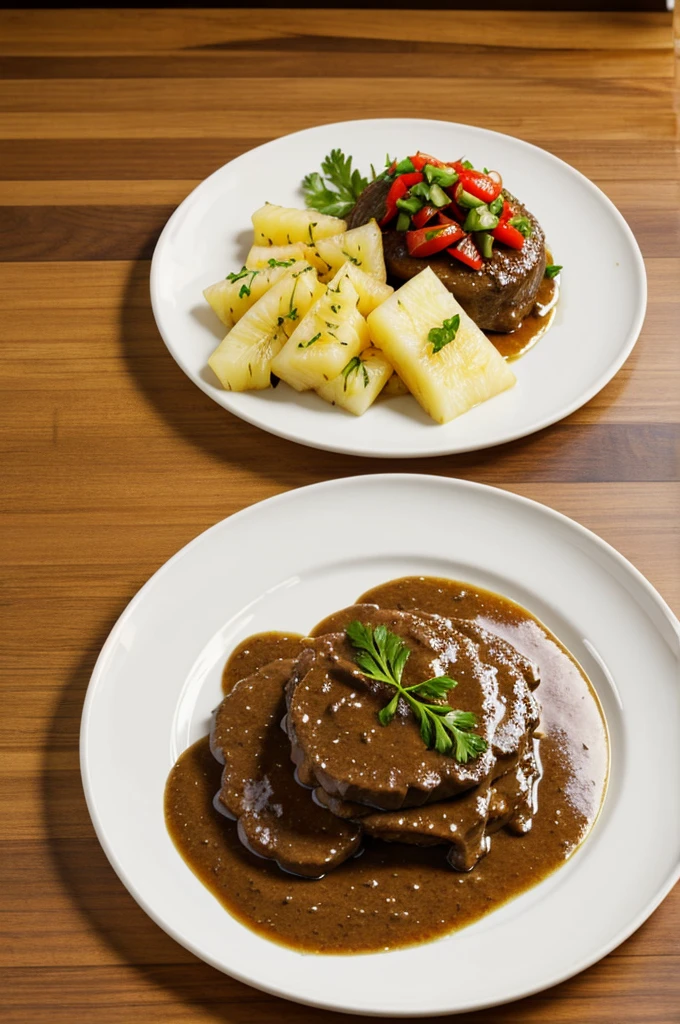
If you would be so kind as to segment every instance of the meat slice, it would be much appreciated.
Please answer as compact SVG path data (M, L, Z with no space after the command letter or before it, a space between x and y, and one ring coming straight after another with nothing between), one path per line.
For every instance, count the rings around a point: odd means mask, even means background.
M535 793L540 776L539 741L529 738L524 751L499 778L491 779L451 800L398 811L377 812L359 804L345 802L329 796L319 787L314 794L315 800L341 817L359 820L365 833L384 841L426 846L446 844L450 846L446 860L457 871L470 871L490 849L491 835L504 827L516 834L523 834L529 831L536 806Z
M450 706L473 712L477 718L476 731L487 740L488 750L466 764L426 748L409 706L401 700L395 718L388 726L381 726L377 715L394 694L393 687L367 679L356 666L353 648L343 632L329 633L308 641L286 688L287 712L284 723L291 742L291 753L303 785L321 786L328 795L382 810L397 810L450 798L506 770L499 761L509 766L524 748L525 738L538 722L538 707L527 680L525 659L520 663L509 656L510 644L503 649L492 634L472 639L447 618L377 608L373 605L356 605L327 620L347 625L354 618L372 627L382 624L402 638L411 650L402 681L406 686L446 673L459 683L449 694Z
M279 726L286 709L284 690L295 664L294 660L279 659L242 680L228 693L215 712L210 740L212 754L224 767L220 790L215 799L216 806L238 821L238 834L243 845L259 856L276 861L282 869L301 876L319 878L351 856L360 846L361 826L340 819L313 801L310 793L295 782L287 737Z
M505 190L504 195L518 214L527 217L532 227L532 233L519 251L495 244L491 258L484 261L483 270L476 271L464 266L446 253L425 259L410 257L403 233L387 229L383 234L383 246L387 271L392 277L403 281L415 277L428 264L480 329L507 333L515 330L532 311L545 270L546 262L545 236L534 215ZM375 217L378 221L384 216L389 182L378 180L364 190L348 218L349 227L356 227Z

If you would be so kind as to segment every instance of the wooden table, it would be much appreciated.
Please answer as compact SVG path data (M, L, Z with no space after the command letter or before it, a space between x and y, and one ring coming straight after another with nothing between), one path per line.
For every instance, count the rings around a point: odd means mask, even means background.
M78 765L78 728L83 698L97 653L118 615L150 574L189 539L224 516L286 489L334 477L385 470L425 471L483 481L545 502L595 530L632 560L676 610L680 610L678 448L680 413L680 260L670 15L409 13L214 10L206 11L29 11L0 13L0 309L3 450L1 547L3 680L0 815L2 917L0 1020L20 1024L167 1022L254 1024L350 1020L273 999L219 974L184 951L150 921L118 882L96 840L83 800ZM646 260L651 300L639 345L612 384L566 421L530 438L483 453L399 464L330 455L289 444L232 418L191 384L167 354L154 325L148 294L149 259L158 233L174 206L209 171L260 142L319 123L351 118L406 115L465 121L522 136L565 158L605 189L633 226ZM670 1023L680 1021L680 894L676 891L631 939L591 970L551 991L499 1010L457 1018L462 1022Z

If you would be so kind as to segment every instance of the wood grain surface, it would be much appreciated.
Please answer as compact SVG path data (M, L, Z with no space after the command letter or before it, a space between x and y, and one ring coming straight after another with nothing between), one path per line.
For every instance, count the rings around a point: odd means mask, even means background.
M254 991L197 961L150 922L117 880L95 838L80 786L77 736L83 698L98 651L121 610L151 573L188 540L224 516L288 488L356 473L418 470L492 483L551 505L592 528L631 559L678 612L680 605L679 513L680 335L680 225L671 16L666 14L502 13L384 11L216 10L0 11L0 414L3 450L0 547L2 570L2 758L0 762L0 1020L14 1024L271 1023L331 1024L351 1018L288 1004ZM640 341L622 372L595 399L564 422L531 438L474 455L388 464L302 449L234 419L193 386L169 357L155 328L148 296L149 258L161 227L174 207L205 174L254 145L290 131L338 119L406 114L465 121L521 136L559 155L590 177L617 203L638 237L647 265L651 301ZM503 1008L457 1018L462 1023L676 1024L680 1019L680 895L676 890L634 936L598 965L553 990Z

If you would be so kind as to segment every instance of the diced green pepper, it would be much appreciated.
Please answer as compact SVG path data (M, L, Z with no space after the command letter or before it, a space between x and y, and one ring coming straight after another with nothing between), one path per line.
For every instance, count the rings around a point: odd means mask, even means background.
M422 170L428 182L437 184L443 188L449 187L458 181L458 175L453 169L436 167L430 164L426 164Z
M498 197L489 204L489 208L493 214L499 216L502 212L504 204L504 199L502 193Z
M424 204L423 200L418 195L405 199L398 199L396 203L398 209L412 215L416 213Z
M483 232L474 232L474 241L482 256L488 259L492 257L494 237L489 233L483 230Z
M484 232L493 230L499 225L499 218L493 214L487 205L483 204L480 206L469 210L465 221L463 225L464 230L470 232Z
M455 198L459 205L465 208L470 209L485 205L484 201L473 196L461 187L456 188Z
M429 197L431 204L439 208L442 208L449 205L451 201L450 197L439 184L435 183L430 186Z
M525 239L532 236L532 226L530 220L525 216L521 215L517 215L509 219L508 223L519 231Z
M398 175L415 171L414 165L411 159L408 157L398 162L393 172L394 175Z
M408 230L410 226L410 221L411 219L409 214L403 211L401 211L398 216L396 224L396 230L399 231L404 232Z

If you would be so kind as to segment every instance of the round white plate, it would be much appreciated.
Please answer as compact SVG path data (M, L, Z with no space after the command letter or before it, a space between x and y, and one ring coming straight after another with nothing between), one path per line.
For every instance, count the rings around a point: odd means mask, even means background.
M573 975L609 952L644 921L678 878L680 857L680 626L654 589L622 556L589 531L548 508L495 488L432 476L380 475L349 478L290 491L223 520L182 549L151 578L124 612L102 650L89 687L82 721L81 756L85 793L97 834L115 870L136 900L164 930L206 962L264 991L320 1007L363 1014L430 1016L480 1008L525 996ZM501 592L530 609L566 644L590 675L604 708L611 736L611 777L603 810L590 836L565 866L538 886L468 928L428 944L391 952L345 957L303 954L267 941L232 918L186 866L165 831L162 796L168 771L181 751L208 731L210 711L220 701L220 674L228 653L245 637L259 630L308 630L325 615L352 602L369 587L406 574L432 574L461 579ZM404 985L421 974L428 984Z
M195 384L230 412L269 432L313 447L363 456L396 457L432 456L485 448L535 432L567 416L592 398L616 373L630 353L641 329L646 305L646 281L643 261L633 234L613 204L584 176L551 154L518 139L467 125L420 119L380 119L329 124L280 138L240 156L204 180L173 213L158 241L151 268L152 305L158 328L172 356ZM286 206L305 206L299 184L306 173L319 169L323 157L339 146L366 175L372 163L380 170L387 152L403 156L420 148L442 158L466 155L477 165L500 169L508 189L525 203L543 225L555 262L564 266L561 296L553 326L535 348L513 365L518 384L448 424L436 425L410 396L379 401L360 419L329 405L312 392L299 394L283 383L269 391L242 393L224 392L206 361L225 331L202 297L202 289L242 266L252 240L251 213L267 201Z

